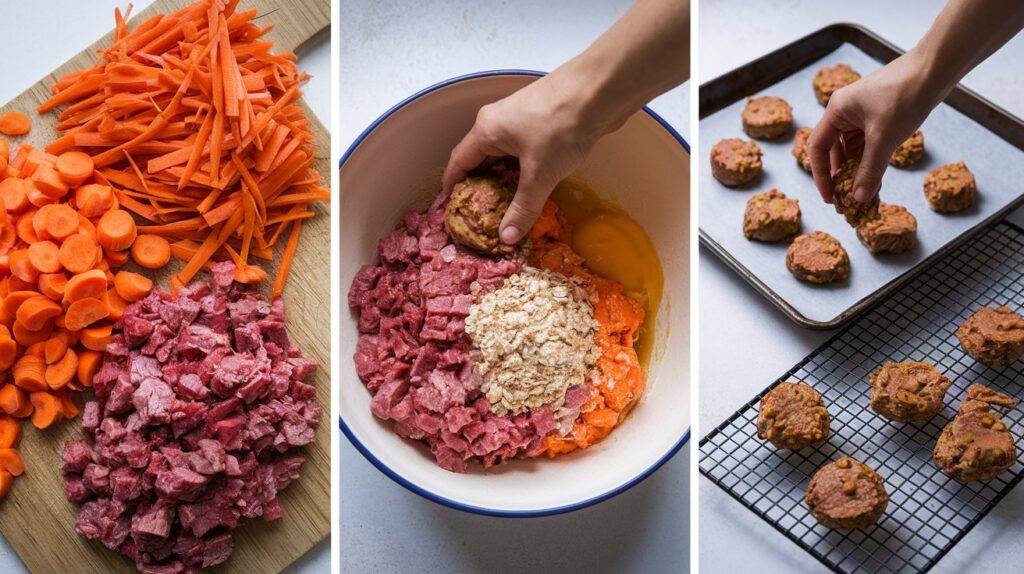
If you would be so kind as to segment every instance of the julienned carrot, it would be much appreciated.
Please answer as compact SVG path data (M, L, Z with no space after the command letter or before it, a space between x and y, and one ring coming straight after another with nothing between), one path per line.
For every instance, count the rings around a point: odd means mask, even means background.
M235 259L240 280L257 280L266 275L250 258L266 258L277 237L296 219L313 215L306 207L311 202L329 200L329 191L320 185L321 176L312 169L314 136L298 100L307 76L298 72L292 54L271 54L272 44L261 39L267 30L252 21L258 12L235 13L234 2L198 2L182 10L197 17L162 21L158 31L144 24L132 32L117 14L115 41L102 54L102 65L63 77L53 88L53 97L38 108L41 113L68 104L57 128L67 134L49 147L39 162L52 161L59 174L66 154L77 152L90 155L97 170L96 185L110 185L122 208L152 222L138 229L140 233L158 235L171 241L194 240L200 243L176 283L186 282L213 259ZM76 207L91 218L111 209L92 190L75 192ZM107 251L119 251L116 237L100 222L96 236ZM277 282L282 285L287 273L279 272ZM30 194L42 206L40 194ZM161 254L172 251L162 246Z
M17 136L27 134L31 128L31 123L27 116L19 112L11 111L0 115L0 132L6 135Z
M157 235L152 235L144 234L137 237L131 248L131 255L133 260L140 266L151 269L158 269L163 267L169 262L171 254L170 244L165 238Z
M152 290L153 284L151 280L142 275L136 273L125 271L120 271L115 275L114 284L117 294L126 301L132 302L137 301L145 297Z
M63 406L58 398L52 393L44 391L30 393L30 401L34 409L31 419L34 425L40 429L45 429L63 418Z

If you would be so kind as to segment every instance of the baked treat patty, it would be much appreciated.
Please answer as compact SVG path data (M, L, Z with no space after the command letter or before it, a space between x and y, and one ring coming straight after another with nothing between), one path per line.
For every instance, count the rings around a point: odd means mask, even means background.
M924 193L929 205L934 211L942 213L952 213L966 210L974 205L977 193L977 188L974 176L969 170L963 161L942 166L929 173L924 180Z
M860 74L852 69L848 64L839 64L832 67L826 67L819 69L812 81L815 95L819 103L824 106L827 105L833 93L839 89L853 83L861 78Z
M993 406L1012 408L1015 403L1013 399L979 384L975 384L968 388L967 397L961 405L956 416L943 430L933 450L934 461L941 470L953 478L961 482L991 479L1005 471L1016 462L1016 448L1013 437L998 414L991 410Z
M822 231L815 231L796 238L787 250L786 264L791 273L798 279L818 284L826 284L845 279L849 276L850 264L848 254L837 239Z
M746 238L756 240L768 242L780 241L797 233L800 226L801 211L797 200L787 198L785 194L774 188L768 191L754 196L749 199L746 206L743 222L743 231Z
M833 178L833 186L834 206L837 212L843 215L850 226L856 228L879 217L879 198L877 193L872 199L865 203L856 200L854 196L854 180L860 164L859 159L848 159L840 168Z
M781 137L791 129L793 120L792 108L788 102L781 98L772 96L761 96L756 98L751 96L741 115L743 128L750 137L761 139L775 139Z
M1003 305L994 309L986 307L978 310L958 328L957 335L964 350L981 363L990 366L1007 366L1018 360L1024 353L1024 318Z
M767 393L761 400L757 422L758 437L771 443L778 448L795 450L824 442L828 437L830 420L828 412L819 393L807 384L796 382L783 382Z
M867 222L857 228L856 232L859 239L871 253L901 253L912 249L916 243L917 220L905 207L879 202L879 218Z
M890 164L896 167L903 168L909 167L919 161L923 155L924 151L924 140L923 133L918 129L906 140L897 147L890 160Z
M748 183L761 173L762 167L761 157L763 153L759 146L755 143L737 138L722 139L711 148L710 158L713 176L726 186L735 187Z
M844 456L822 467L812 477L805 498L811 514L822 525L829 528L845 529L867 528L876 522L883 514L890 500L881 478L873 469L849 456Z
M803 127L798 129L795 134L793 147L791 153L801 167L807 172L811 172L811 166L808 149L808 140L812 132L812 128Z
M904 422L929 420L942 409L945 395L952 383L931 364L920 362L888 362L871 373L870 382L873 390L869 405L878 413L890 419Z

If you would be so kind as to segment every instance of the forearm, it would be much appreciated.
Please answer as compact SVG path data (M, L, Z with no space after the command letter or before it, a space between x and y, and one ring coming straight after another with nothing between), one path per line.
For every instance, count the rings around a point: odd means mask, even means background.
M919 64L924 88L937 103L971 70L1000 48L1024 27L1024 3L1019 0L950 0L920 42L907 54Z
M555 75L562 75L565 81L574 83L582 92L584 103L582 113L588 123L601 126L603 132L616 130L629 117L652 99L689 79L690 45L690 0L638 0L620 20L601 36L584 52L558 69Z

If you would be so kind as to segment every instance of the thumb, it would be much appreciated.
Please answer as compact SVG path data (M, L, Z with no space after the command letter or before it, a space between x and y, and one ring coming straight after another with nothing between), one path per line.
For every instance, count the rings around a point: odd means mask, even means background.
M500 239L507 244L514 244L523 238L531 228L539 216L547 199L553 190L554 184L550 183L543 179L535 177L532 172L524 168L519 181L518 187L511 203L502 220L500 228Z
M882 178L894 149L877 138L866 137L864 151L859 168L854 181L854 197L858 202L865 203L871 200L880 191Z

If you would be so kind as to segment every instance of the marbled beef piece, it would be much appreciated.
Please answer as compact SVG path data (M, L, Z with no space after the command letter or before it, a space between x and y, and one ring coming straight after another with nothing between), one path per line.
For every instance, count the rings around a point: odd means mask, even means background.
M297 476L304 457L294 454L297 447L312 442L321 413L314 387L303 382L317 367L287 339L282 301L266 302L248 288L234 284L231 263L214 265L214 284L201 283L181 289L177 297L156 291L127 308L112 337L111 348L94 380L96 399L86 404L82 424L88 440L67 442L63 453L64 481L68 499L82 505L75 530L131 558L141 572L165 573L192 572L224 562L232 551L232 532L241 518L279 519L284 513L276 497Z

